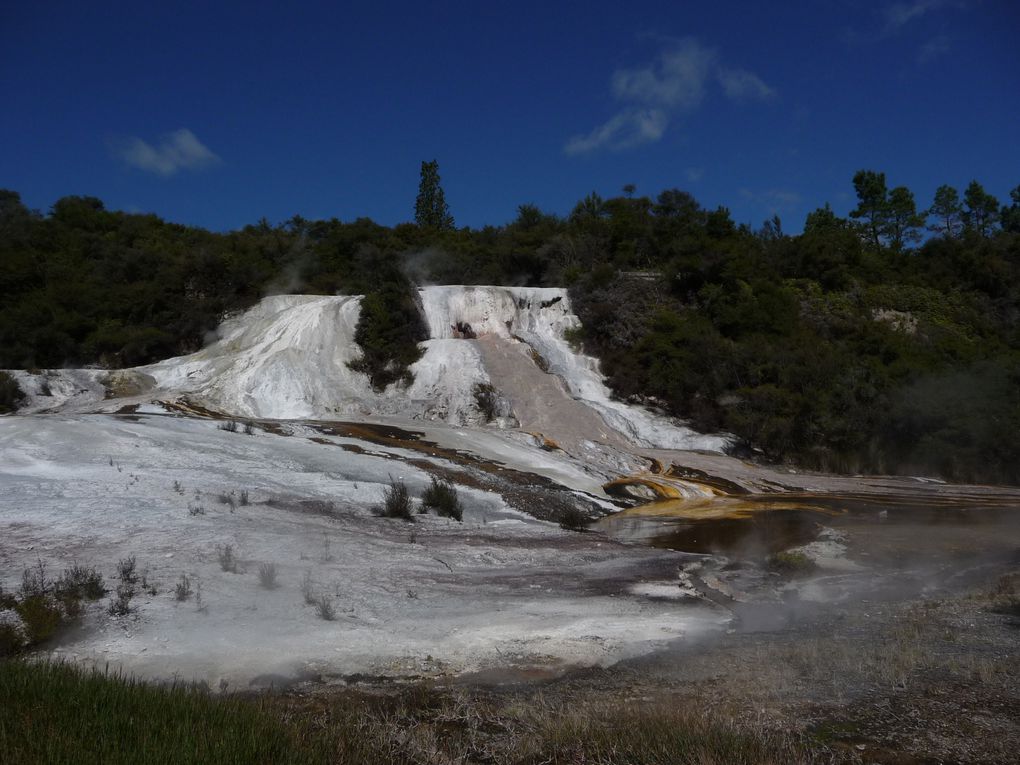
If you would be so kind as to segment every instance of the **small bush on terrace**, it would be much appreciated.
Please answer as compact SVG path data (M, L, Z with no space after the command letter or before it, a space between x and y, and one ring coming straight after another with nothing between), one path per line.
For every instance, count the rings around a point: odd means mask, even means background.
M11 375L6 372L0 371L0 414L4 414L16 411L18 407L25 397L25 395L16 381Z
M182 574L179 581L175 586L175 599L179 602L187 601L192 596L192 589L190 579L186 574Z
M816 564L803 552L787 550L773 554L767 559L768 567L773 571L788 576L795 576L809 573L816 568Z
M41 560L36 565L24 571L21 586L15 594L0 593L0 656L44 642L54 636L61 628L82 614L82 600L98 600L106 593L101 575L94 569L76 565L65 571L55 583L47 578L45 566Z
M3 594L0 592L0 657L11 655L25 646L28 640L24 623L18 612L3 605Z
M134 555L124 559L120 559L118 563L118 575L121 581L126 584L131 585L137 583L136 564L136 559Z
M240 563L235 554L232 545L227 544L225 545L217 545L217 556L222 571L230 573L241 573Z
M277 569L275 563L265 563L260 564L258 574L260 586L265 589L270 590L274 589L278 586L277 577Z
M108 614L115 616L124 616L128 614L133 610L131 606L131 601L135 594L135 591L132 584L124 582L117 586L116 593L116 598L112 600L108 608Z
M333 621L336 617L336 610L332 599L327 594L320 594L316 599L314 603L317 615L322 619L328 621Z
M81 609L80 602L84 600L95 601L103 597L107 591L104 584L102 575L94 568L74 564L71 568L65 570L61 576L53 585L53 594L63 607L68 616L77 616Z
M316 594L312 577L311 571L306 571L301 584L301 590L304 601L306 605L316 605Z
M422 495L422 508L434 510L439 516L452 518L458 521L462 521L463 509L456 489L450 481L432 476L430 485Z
M491 384L483 383L477 383L473 388L473 395L477 406L480 412L484 415L486 422L490 422L495 419L498 409L498 395L495 389Z
M399 518L413 523L412 505L409 490L404 482L391 479L390 484L385 493L383 505L376 508L375 513L380 516L388 518Z

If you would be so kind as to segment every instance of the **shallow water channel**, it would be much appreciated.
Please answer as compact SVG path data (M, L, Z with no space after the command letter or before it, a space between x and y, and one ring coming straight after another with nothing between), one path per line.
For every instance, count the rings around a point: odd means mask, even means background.
M754 559L810 543L826 528L839 530L867 545L870 557L895 559L898 554L912 558L934 555L964 556L1020 553L1020 508L1013 497L942 497L898 495L850 495L772 494L654 502L620 512L600 520L596 527L613 539L684 552L721 555L731 558Z

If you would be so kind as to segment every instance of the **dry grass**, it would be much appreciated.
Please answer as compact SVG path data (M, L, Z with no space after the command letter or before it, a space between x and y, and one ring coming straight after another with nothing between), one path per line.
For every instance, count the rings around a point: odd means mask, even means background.
M377 754L377 762L418 763L492 763L496 765L621 765L632 763L669 764L826 762L826 754L815 755L791 736L747 728L671 699L638 702L611 697L579 694L567 704L547 701L540 695L487 696L460 690L447 692L422 684L403 689L399 694L384 696L355 692L329 696L281 700L294 719L312 718L333 736L344 736L352 722L357 725L358 734Z

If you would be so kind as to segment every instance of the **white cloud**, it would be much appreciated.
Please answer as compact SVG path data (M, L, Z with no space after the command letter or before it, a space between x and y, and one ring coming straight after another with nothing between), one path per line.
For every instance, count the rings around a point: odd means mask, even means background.
M207 147L188 129L182 128L165 135L155 146L137 137L131 137L122 144L117 151L118 156L126 163L141 170L166 177L171 176L182 170L197 170L219 163L221 159Z
M771 214L794 211L803 199L800 194L794 191L783 189L770 189L759 191L753 191L742 187L739 192L742 197Z
M931 39L920 47L917 54L917 61L918 65L922 66L930 62L936 58L948 52L951 48L951 43L949 37L942 35Z
M602 125L597 127L588 134L572 136L563 149L569 155L583 154L600 148L624 149L659 140L664 132L669 120L662 110L650 109L649 110L627 111L619 113Z
M913 0L913 2L898 2L884 9L884 27L882 31L883 35L889 35L894 34L915 20L935 11L945 8L965 9L970 4L970 0Z
M754 73L745 70L724 68L719 62L717 52L691 37L672 42L671 48L646 67L619 69L612 74L610 82L614 99L627 105L608 120L588 133L572 136L563 147L566 154L576 155L604 148L623 149L660 140L668 124L670 113L692 113L702 105L708 85L716 79L727 97L739 101L767 99L776 92Z
M910 3L895 3L884 10L885 19L887 32L895 31L912 21L923 16L929 12L947 4L947 0L915 0Z
M691 37L678 42L675 48L661 55L656 63L644 68L617 70L612 77L612 90L617 99L635 101L687 110L697 109L703 99L705 83L712 70L716 57L715 51L708 49Z
M909 26L916 26L916 22L924 17L946 10L966 10L976 5L979 0L911 0L907 2L897 2L875 11L874 15L879 23L872 31L861 31L850 28L844 31L844 40L849 45L870 44L881 42L901 33ZM936 56L943 51L936 51Z
M720 68L717 73L717 77L727 96L735 101L766 100L775 95L774 89L769 86L758 76L748 71L740 69L728 69Z
M704 174L704 169L699 167L690 167L685 170L685 175L688 181L692 183L695 183L701 180Z

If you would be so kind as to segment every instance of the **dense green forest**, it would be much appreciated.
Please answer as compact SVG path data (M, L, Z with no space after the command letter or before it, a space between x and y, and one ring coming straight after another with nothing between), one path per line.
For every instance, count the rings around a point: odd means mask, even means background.
M46 216L26 209L17 193L0 190L0 368L135 365L198 349L221 319L268 294L286 292L366 294L357 340L365 353L361 365L378 387L401 383L425 331L414 307L413 282L568 286L584 327L571 339L599 358L615 392L684 417L700 430L736 433L740 450L767 459L838 471L929 473L960 481L1020 482L1020 186L1003 205L974 181L964 192L940 186L930 208L919 210L910 189L887 186L883 173L861 170L852 180L859 204L844 220L827 205L808 215L802 235L787 235L777 217L757 229L735 224L726 208L704 209L690 194L673 188L655 196L585 197L565 219L522 204L514 221L501 227L455 228L444 198L419 194L416 222L386 228L367 219L260 223L222 234L165 222L156 216L109 211L94 197L65 197Z

